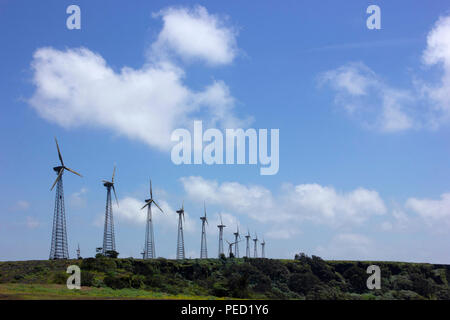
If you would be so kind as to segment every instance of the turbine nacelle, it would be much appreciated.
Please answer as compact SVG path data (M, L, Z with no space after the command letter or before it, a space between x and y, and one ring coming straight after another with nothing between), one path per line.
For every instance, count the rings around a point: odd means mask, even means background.
M183 200L182 207L178 210L176 211L177 215L178 213L181 218L181 216L183 217L183 221L185 221L184 208L184 202Z
M207 218L206 211L206 207L204 202L204 216L199 218L201 219L199 220L202 220L203 223L203 221L205 222L209 225Z
M118 207L119 205L118 200L115 189L114 184L115 170L116 172L116 166L114 166L112 177L111 181L103 180L102 181L104 186L109 189L110 188L112 188L116 201Z
M141 209L141 210L148 206L150 208L151 208L151 204L155 204L156 206L160 211L164 213L164 212L161 208L156 202L153 198L152 193L152 183L150 178L150 198L145 200L145 204L146 203Z
M59 147L56 137L55 138L56 145L57 147L58 155L61 165L59 166L53 167L53 169L56 173L57 171L57 177L52 186L50 190L54 190L53 189L56 184L60 179L64 171L65 170L66 170L75 174L81 177L82 177L82 175L71 169L65 166L63 161L61 153Z

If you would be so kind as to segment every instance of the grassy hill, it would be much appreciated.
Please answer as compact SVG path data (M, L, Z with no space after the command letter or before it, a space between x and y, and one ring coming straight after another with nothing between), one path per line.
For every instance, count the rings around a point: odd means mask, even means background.
M98 258L91 258L75 260L0 262L0 299L34 299L38 298L87 299L121 298L128 299L215 299L219 298L294 299L450 299L450 265L441 265L395 262L325 261L318 257L301 255L294 260L260 259L196 259L180 261L160 258L155 260ZM68 290L65 285L68 275L65 271L67 266L75 264L81 268L82 290ZM365 270L373 263L381 267L381 290L368 290L366 286L368 275Z

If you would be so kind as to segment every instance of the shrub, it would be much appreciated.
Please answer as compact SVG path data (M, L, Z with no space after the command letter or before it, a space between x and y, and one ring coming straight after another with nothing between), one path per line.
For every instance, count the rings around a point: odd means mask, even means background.
M127 275L109 275L104 278L104 283L109 287L113 289L118 289L129 288L131 287L130 282L130 277Z
M91 272L87 271L82 271L81 274L81 284L82 286L86 286L90 287L93 286L95 277L95 274Z
M367 281L368 275L364 269L355 265L353 265L353 266L346 270L343 275L345 279L349 282L354 292L358 293L362 293L366 291L367 291Z
M320 281L314 274L310 273L298 273L291 275L289 279L288 284L289 289L297 293L305 295L316 285L320 283Z
M69 275L64 272L56 272L58 273L54 273L52 281L52 283L59 284L66 284Z

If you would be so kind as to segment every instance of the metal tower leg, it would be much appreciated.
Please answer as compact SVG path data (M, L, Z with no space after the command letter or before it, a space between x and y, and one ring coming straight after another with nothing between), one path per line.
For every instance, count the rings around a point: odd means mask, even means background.
M56 192L54 213L52 235L51 247L50 254L50 259L69 259L66 226L65 210L64 201L64 195L63 188L62 175L57 183L57 188Z
M250 250L249 237L246 237L246 257L250 258Z
M223 228L219 228L219 251L218 253L219 259L221 255L224 254L223 245Z
M154 234L153 229L152 216L151 205L149 205L148 208L147 217L146 232L146 236L144 250L144 259L154 259L156 255L155 252Z
M238 235L235 235L235 241L234 256L237 258L239 258L239 254L238 239Z
M178 228L177 247L177 256L176 254L177 259L185 259L185 255L184 240L183 231L182 218L180 214L179 216Z
M103 243L103 254L105 254L109 251L116 251L115 241L114 226L112 207L111 196L111 187L107 187L107 196L105 216L104 232Z
M206 232L205 227L205 221L202 221L202 227L201 244L201 249L200 258L202 259L206 259L208 258L207 251Z

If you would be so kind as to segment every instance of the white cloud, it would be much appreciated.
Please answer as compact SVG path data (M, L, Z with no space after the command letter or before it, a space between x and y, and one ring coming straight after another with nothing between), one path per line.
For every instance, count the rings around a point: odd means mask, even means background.
M376 191L359 188L349 192L338 192L332 187L326 187L316 184L302 184L290 189L288 196L292 207L304 213L310 219L319 223L329 223L333 225L343 226L348 223L355 224L362 224L370 215L381 215L386 213L386 208L384 202Z
M244 123L233 114L235 100L231 95L227 86L223 81L214 81L202 90L194 91L184 84L185 71L169 58L160 58L161 50L155 51L144 66L138 69L124 67L118 71L113 70L101 55L86 48L78 48L62 50L47 47L36 49L32 61L34 92L29 102L42 118L66 128L91 127L108 129L116 134L139 140L162 150L168 150L174 143L169 139L173 130L180 127L190 127L195 119L203 120L211 126L239 127ZM218 17L208 15L204 8L199 7L193 11L185 9L169 9L160 13L167 21L155 45L165 44L183 55L189 46L183 42L175 46L180 38L190 43L191 39L186 37L185 31L196 35L198 27L199 36L205 32L211 42L209 46L222 45L227 29L220 28ZM232 48L227 46L221 49L217 53L208 47L191 50L192 55L199 55L208 61L225 62L233 58L225 54ZM189 27L187 31L174 25L173 19L184 19ZM213 41L215 36L219 37L217 43Z
M339 192L331 187L324 187L317 184L303 184L295 186L288 184L283 186L282 195L276 196L269 190L261 186L255 185L244 185L237 182L224 182L220 184L216 181L196 176L180 178L188 197L194 201L205 200L209 203L220 205L225 209L238 213L247 215L253 219L262 222L270 222L274 224L274 229L291 230L284 235L294 235L293 229L298 230L301 221L307 220L336 227L342 227L346 225L359 225L366 221L370 216L383 214L387 211L384 203L376 191L359 188L349 192ZM280 236L279 232L272 231L271 236Z
M343 106L346 111L367 127L384 132L396 132L419 128L436 129L450 122L450 16L446 16L439 19L427 36L427 45L422 56L423 63L427 66L439 66L442 70L442 75L439 83L430 83L416 78L412 79L413 86L405 90L391 87L363 63L351 63L340 67L334 70L328 71L320 75L320 83L328 83L336 93L335 101L338 105Z
M384 132L392 132L406 130L415 126L415 121L411 112L406 106L412 102L410 92L392 88L387 85L381 80L377 76L372 70L362 63L352 63L321 74L320 84L329 84L336 92L335 102L344 108L347 113L363 123L364 126Z
M295 236L301 233L298 227L292 226L277 226L275 225L267 232L264 234L268 237L266 238L277 239L290 239Z
M185 8L178 8L172 7L161 11L157 16L161 16L164 24L156 42L153 45L153 49L159 55L167 54L167 52L174 52L186 60L201 59L212 65L221 64L228 64L235 58L237 49L235 37L237 33L231 28L226 26L224 20L217 16L210 14L203 6L198 6L192 10Z
M27 216L26 219L26 224L27 228L32 229L34 229L40 226L41 224L36 218L29 216Z
M435 85L425 84L423 89L432 102L434 110L437 114L433 119L432 124L436 127L449 120L450 118L450 15L439 19L427 37L427 47L423 54L423 60L425 64L430 66L435 65L439 65L442 67L443 71L440 84Z
M86 201L87 188L81 188L80 191L71 194L70 199L70 204L75 207L82 208L86 206L87 200Z
M417 214L422 218L426 225L434 228L438 231L443 230L447 230L450 226L450 193L445 193L441 195L440 199L435 200L433 199L425 199L409 198L406 202L405 207L411 210Z
M396 231L394 232L403 231L413 231L416 227L417 229L417 221L416 221L412 219L401 209L393 209L391 213L392 219L393 220L382 222L380 226L382 231Z

